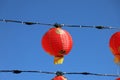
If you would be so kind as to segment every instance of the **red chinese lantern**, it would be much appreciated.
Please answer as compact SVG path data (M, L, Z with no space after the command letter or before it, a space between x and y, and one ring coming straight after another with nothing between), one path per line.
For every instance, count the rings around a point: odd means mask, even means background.
M118 80L120 80L120 78L115 79Z
M63 76L56 76L51 80L66 80L68 79Z
M109 46L111 51L115 57L114 61L116 62L114 63L120 64L120 32L117 32L113 34L110 39Z
M57 27L58 28L55 27L50 29L44 34L44 35L42 39L42 46L45 51L51 55L54 56L54 64L62 64L62 63L64 59L64 55L67 55L70 51L72 48L72 46L73 44L71 35L65 30L61 29L63 28Z

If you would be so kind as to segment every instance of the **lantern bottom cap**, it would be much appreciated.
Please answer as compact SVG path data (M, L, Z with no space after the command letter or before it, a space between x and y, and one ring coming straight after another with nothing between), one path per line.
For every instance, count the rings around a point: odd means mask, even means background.
M114 60L115 63L119 65L120 65L120 57L115 57Z
M62 64L64 60L64 57L62 55L61 57L55 56L54 59L54 64Z

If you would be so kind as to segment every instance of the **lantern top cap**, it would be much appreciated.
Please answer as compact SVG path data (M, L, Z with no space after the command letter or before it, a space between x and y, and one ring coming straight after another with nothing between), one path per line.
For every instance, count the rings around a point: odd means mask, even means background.
M55 22L54 27L58 28L62 28L60 27L64 26L64 24L60 24L56 23Z
M60 71L57 71L56 74L57 76L61 76L65 74L64 73Z

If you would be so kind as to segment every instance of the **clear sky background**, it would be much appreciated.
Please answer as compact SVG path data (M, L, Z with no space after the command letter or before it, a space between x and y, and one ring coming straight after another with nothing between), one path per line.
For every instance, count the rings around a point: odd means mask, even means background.
M64 64L60 65L54 65L53 62L53 57L49 55L42 49L41 45L41 41L42 37L46 31L47 31L53 26L36 25L32 25L30 26L21 24L0 22L0 70L5 70L5 69L9 70L13 69L28 70L34 70L49 71L54 72L58 71L69 72L89 72L94 73L113 74L117 74L117 67L113 60L114 57L110 51L109 46L109 40L112 34L120 30L101 30L90 28L75 28L63 27L63 29L67 30L72 36L74 42L73 47L69 55L65 56ZM70 24L85 25L93 25L91 26L98 25L120 27L120 1L118 0L0 0L0 18L3 19L9 19L25 21L29 21L45 23L51 23L53 24L57 22L58 23ZM17 75L10 73L0 73L0 80L48 80L52 79L55 75L51 74L25 73L22 73ZM115 80L116 77L96 76L74 75L65 75L68 79L69 80L76 80L74 79L81 80Z

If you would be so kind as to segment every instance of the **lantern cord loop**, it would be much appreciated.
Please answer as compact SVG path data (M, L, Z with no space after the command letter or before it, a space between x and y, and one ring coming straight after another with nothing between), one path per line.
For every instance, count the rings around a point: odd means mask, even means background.
M59 76L59 75L72 74L78 74L85 75L89 75L102 76L107 76L116 77L120 77L120 75L118 74L100 74L96 73L82 72L62 72L60 71L54 72L40 71L33 71L29 70L31 71L18 70L0 70L0 72L11 72L15 74L19 74L23 72L34 73L38 73L51 74L55 74Z
M86 28L90 28L103 29L120 29L120 28L116 27L102 26L88 26L78 25L74 25L60 24L57 23L53 24L44 23L34 22L27 22L15 20L10 20L4 19L0 19L1 22L8 22L19 23L27 25L36 25L34 24L43 25L49 26L60 27L64 27L62 26L67 27L73 27Z

